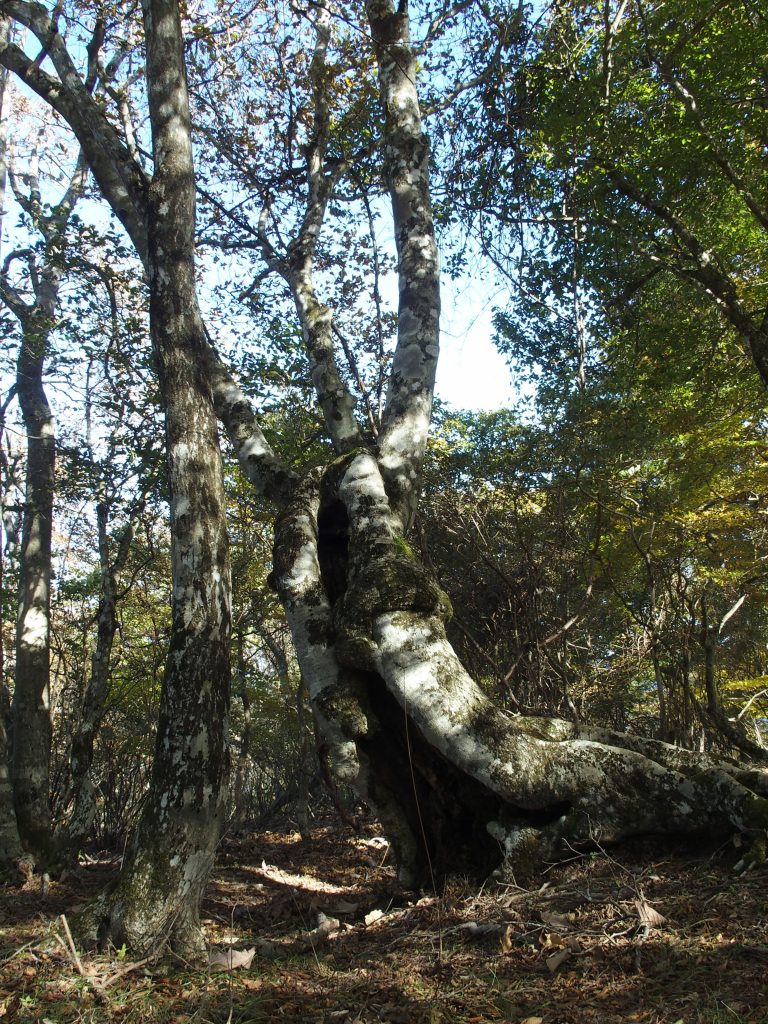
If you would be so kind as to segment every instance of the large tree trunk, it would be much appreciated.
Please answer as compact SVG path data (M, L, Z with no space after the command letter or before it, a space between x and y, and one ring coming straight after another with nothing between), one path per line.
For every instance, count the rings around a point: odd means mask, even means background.
M79 929L84 938L145 950L167 942L186 952L201 950L203 942L198 923L199 898L209 872L224 806L227 751L225 743L229 700L230 585L222 478L214 406L232 439L245 474L267 498L282 502L296 479L291 469L281 464L266 441L245 396L207 342L195 294L194 265L195 191L183 43L177 0L143 0L148 104L152 131L154 175L150 178L90 92L99 74L98 22L89 53L88 74L81 79L56 23L39 4L0 2L45 48L57 76L46 73L19 46L0 40L0 61L15 72L71 125L101 191L134 242L149 279L151 334L166 416L168 483L171 501L173 582L171 639L162 693L158 733L151 788L118 885L83 913Z
M368 0L366 7L378 63L384 128L382 140L398 255L399 289L398 343L376 451L365 449L340 375L332 366L330 320L310 282L314 246L339 165L325 159L328 84L322 73L329 19L316 4L317 41L310 75L317 116L307 153L308 208L298 237L285 248L295 261L278 263L296 298L320 406L340 461L300 481L276 460L237 386L204 343L194 292L192 236L194 197L182 42L175 0L145 0L148 90L156 171L151 183L82 86L44 8L13 0L14 15L34 32L64 84L62 88L16 46L0 46L0 58L72 124L104 193L136 244L150 276L153 339L167 411L169 480L173 511L174 617L153 781L142 822L118 888L91 918L103 937L144 950L167 934L185 950L198 946L197 900L210 864L222 800L223 736L228 687L228 586L220 478L209 388L244 470L263 495L284 506L276 529L274 578L287 613L304 677L334 771L377 807L398 853L401 877L412 885L449 870L487 870L503 856L556 851L559 842L614 841L641 831L722 831L768 825L768 803L752 791L765 787L765 774L750 775L665 746L600 732L579 732L564 722L507 717L492 705L462 668L444 637L449 605L439 586L417 561L404 537L413 518L430 415L439 336L439 279L428 183L429 149L421 124L415 85L417 62L408 37L407 3Z
M22 341L17 364L17 392L27 439L27 463L22 538L19 556L19 597L17 619L15 684L13 706L12 770L15 807L21 838L39 863L49 867L53 856L53 849L49 795L49 767L51 736L50 705L50 596L52 525L55 463L55 438L53 416L44 390L42 377L52 309L39 309L24 322ZM55 306L55 285L51 285L54 296L50 305Z
M166 941L185 955L205 950L199 923L199 902L211 868L225 810L228 755L226 738L230 688L230 578L222 471L215 414L204 354L207 345L197 301L194 266L195 195L188 105L179 14L175 0L146 0L144 7L149 105L153 132L155 171L149 192L148 249L151 335L159 372L166 424L168 482L171 499L172 629L163 685L152 779L144 810L116 889L92 906L80 924L89 936L143 953Z
M613 842L642 833L726 835L768 826L768 773L751 773L664 744L554 720L514 717L499 711L465 672L445 637L444 622L450 614L449 601L398 533L399 516L393 514L375 456L358 451L332 465L319 481L309 477L279 521L275 549L276 580L291 626L299 659L325 740L332 747L335 773L378 809L395 848L402 882L416 886L451 871L487 872L505 857L524 866L573 846Z

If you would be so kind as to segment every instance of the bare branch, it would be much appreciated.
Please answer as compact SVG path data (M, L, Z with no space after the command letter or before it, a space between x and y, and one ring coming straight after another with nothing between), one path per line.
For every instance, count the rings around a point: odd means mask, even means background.
M39 4L15 0L0 0L0 13L10 16L30 30L44 45L58 75L58 79L46 73L15 44L0 40L0 64L16 74L66 121L80 142L89 165L107 200L127 230L142 258L146 261L146 197L148 182L142 169L135 161L80 77L65 44L46 8Z

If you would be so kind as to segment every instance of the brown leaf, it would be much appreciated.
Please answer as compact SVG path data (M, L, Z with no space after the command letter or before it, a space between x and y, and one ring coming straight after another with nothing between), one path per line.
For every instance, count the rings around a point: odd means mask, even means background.
M559 950L547 958L546 962L547 966L551 973L553 973L566 961L572 957L572 953L569 949L565 948Z
M500 943L501 951L503 954L507 954L511 952L513 948L513 929L511 926L507 926L501 936Z
M641 924L646 928L656 928L660 927L666 922L666 918L658 912L643 899L635 901L636 910Z
M384 913L381 909L376 909L371 911L365 915L364 922L367 927L373 924L379 920L384 917Z
M241 967L246 968L250 967L256 951L255 947L248 950L239 950L231 949L220 951L212 951L209 955L209 967L221 970L233 970Z
M246 976L239 981L239 985L245 989L250 991L259 990L264 986L264 978L251 978Z
M561 949L567 947L567 941L563 937L556 933L543 933L540 940L542 947L553 949Z

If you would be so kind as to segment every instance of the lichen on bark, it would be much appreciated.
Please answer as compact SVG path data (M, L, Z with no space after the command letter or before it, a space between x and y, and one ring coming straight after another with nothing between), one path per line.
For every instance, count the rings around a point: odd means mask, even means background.
M330 510L325 525L338 533L336 551L343 552L340 586L337 573L322 573L316 558L313 600L322 589L330 628L323 640L324 657L334 665L333 684L315 689L313 701L318 718L356 752L343 761L346 780L379 809L398 856L402 881L422 885L430 870L437 875L457 869L486 871L505 857L526 869L573 846L615 842L641 832L711 834L761 830L768 803L754 792L763 773L751 778L736 766L662 744L558 720L508 715L497 709L463 669L447 641L443 625L451 610L444 593L409 546L405 551L376 458L362 450L345 456L326 471L312 514L304 506L304 543L322 544L321 509ZM323 586L333 577L333 596ZM309 565L306 550L298 560Z

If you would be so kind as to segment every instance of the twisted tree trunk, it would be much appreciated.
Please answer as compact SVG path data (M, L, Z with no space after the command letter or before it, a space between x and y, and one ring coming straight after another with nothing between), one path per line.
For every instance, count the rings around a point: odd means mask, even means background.
M59 75L58 82L17 46L0 44L0 58L68 120L88 156L95 177L143 257L150 281L152 334L166 412L174 574L173 623L151 791L119 884L90 914L93 935L142 951L167 937L186 951L201 948L196 906L211 862L223 802L224 744L229 678L229 593L221 479L213 409L225 426L247 478L281 508L275 535L274 578L290 624L303 675L334 773L377 808L396 849L402 881L414 885L451 870L487 871L505 855L519 861L556 853L559 844L617 840L641 832L722 833L768 827L766 773L750 773L666 746L556 721L509 717L495 708L467 675L445 638L444 622L452 611L443 591L412 553L406 538L416 505L431 409L439 336L439 273L429 196L429 146L421 124L405 1L367 0L366 9L378 66L384 129L381 139L397 244L399 284L398 341L377 445L368 448L353 419L354 404L332 359L329 312L316 297L310 273L318 234L341 164L326 159L329 78L323 64L330 21L321 2L313 7L317 31L311 73L316 119L306 153L308 205L298 234L280 257L260 231L263 253L293 289L318 400L338 461L301 479L274 456L241 390L206 343L193 287L194 188L181 30L176 0L144 0L149 105L156 167L151 182L87 92L45 8L19 0L0 0L0 7L33 31Z
M724 835L768 827L768 772L750 772L661 743L550 719L533 719L501 713L467 675L446 639L444 625L451 612L449 601L398 532L400 518L393 513L376 457L360 450L340 459L318 479L309 477L279 521L275 545L276 582L290 622L301 667L337 775L377 808L397 853L401 881L414 887L453 870L484 874L505 858L524 868L573 846L612 842L643 833Z

